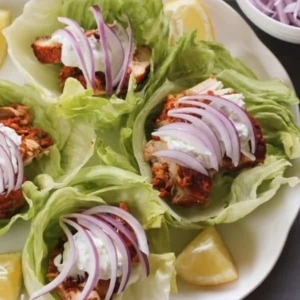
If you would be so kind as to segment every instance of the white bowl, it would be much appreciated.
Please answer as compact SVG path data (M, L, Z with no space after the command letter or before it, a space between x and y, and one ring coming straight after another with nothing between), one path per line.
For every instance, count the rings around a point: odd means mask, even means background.
M248 0L236 0L241 9L244 13L254 24L267 33L281 40L297 44L300 44L300 28L284 24L269 17L260 11Z

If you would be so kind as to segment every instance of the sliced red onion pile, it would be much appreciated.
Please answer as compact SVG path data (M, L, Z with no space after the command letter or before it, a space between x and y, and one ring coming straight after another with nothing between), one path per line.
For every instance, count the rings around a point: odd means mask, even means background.
M300 27L300 0L250 0L253 5L259 10L268 16L272 18L285 24Z
M23 160L19 148L11 138L3 132L0 131L0 194L4 194L8 195L10 193L15 190L19 190L23 182L24 176L24 169Z
M120 29L119 32L105 23L103 17L101 10L98 5L94 5L90 9L95 19L100 37L99 44L100 42L104 53L106 93L110 96L113 92L114 89L118 95L122 90L126 82L127 74L129 65L132 59L133 51L133 32L129 18L125 16L129 27ZM69 27L57 30L52 36L58 35L67 38L70 42L77 56L79 67L82 71L87 83L87 87L95 89L95 60L89 40L84 31L74 20L66 18L59 17L58 20ZM119 36L122 32L122 38ZM79 46L83 44L83 48ZM83 55L84 52L87 55ZM116 53L116 55L111 54Z
M58 276L52 281L42 288L31 295L30 300L36 299L43 295L52 291L68 277L73 266L76 260L77 251L73 237L69 227L71 227L84 236L89 250L91 261L89 265L88 278L79 298L81 300L87 299L96 286L101 275L100 272L101 258L91 236L92 235L101 240L105 246L110 260L111 270L109 287L104 300L110 300L114 292L117 280L119 280L119 287L116 294L123 292L127 285L132 271L132 261L127 244L128 240L137 253L138 261L142 268L145 277L149 275L149 260L148 262L149 249L145 232L139 222L129 213L124 210L117 207L102 205L90 209L81 213L75 213L63 216L60 221L60 225L64 232L69 243L69 254L66 261L64 261L63 268ZM123 258L122 265L122 273L121 278L117 278L117 269L118 265L117 250ZM127 228L124 224L116 219L120 219L130 226L131 230Z
M159 137L163 140L167 137L174 138L187 144L200 152L207 158L209 166L205 165L203 161L198 156L179 150L172 149L156 151L153 155L176 163L180 165L194 170L209 177L208 169L218 170L222 163L222 159L225 155L231 159L234 166L238 166L240 159L242 150L240 137L230 116L232 114L242 123L246 126L249 133L249 149L253 155L256 150L256 133L248 114L244 109L231 101L222 97L218 96L202 94L197 95L185 96L178 99L179 103L185 104L185 106L168 111L168 116L181 119L184 122L176 122L161 127L151 135ZM202 100L210 100L209 104ZM250 159L256 159L252 154Z

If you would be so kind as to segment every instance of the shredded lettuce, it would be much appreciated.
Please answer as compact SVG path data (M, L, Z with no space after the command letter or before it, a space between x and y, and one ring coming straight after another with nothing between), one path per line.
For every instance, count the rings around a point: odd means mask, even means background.
M158 196L157 192L153 190L143 177L137 175L117 168L115 167L99 167L83 168L75 179L71 182L69 187L65 187L55 191L51 194L44 208L37 214L32 223L31 230L24 248L22 261L24 273L24 283L29 294L46 284L47 262L48 264L49 255L54 248L62 232L58 224L60 216L98 205L106 204L117 205L122 201L126 203L130 211L138 220L142 224L146 231L151 230L157 230L157 234L162 224L164 211L159 204ZM150 261L150 276L144 281L140 280L128 288L120 299L126 300L133 299L140 299L140 295L147 293L149 299L168 299L170 290L176 291L174 264L175 257L173 253L167 253L159 249L156 255L151 246L151 241L149 241L151 250ZM55 299L53 295L48 294L40 298L45 300ZM41 197L39 191L32 195L33 199ZM166 232L165 226L163 231Z
M94 129L79 121L73 122L66 120L60 115L56 111L54 104L46 99L46 97L33 87L28 85L24 86L20 86L6 81L0 81L0 106L16 104L21 104L29 107L33 118L33 124L34 126L47 132L51 137L54 143L49 154L35 160L25 168L25 177L27 180L34 181L36 186L46 195L48 191L65 186L77 173L93 154L96 135ZM28 204L21 212L13 217L9 220L4 220L0 222L0 234L6 232L18 217L26 220L30 219L34 214L43 204L41 199L36 203L32 201L31 192L27 193L23 187L23 192Z

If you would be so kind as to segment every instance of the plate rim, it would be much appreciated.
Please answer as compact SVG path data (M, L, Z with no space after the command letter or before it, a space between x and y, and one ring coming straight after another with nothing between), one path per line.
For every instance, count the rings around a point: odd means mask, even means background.
M226 8L239 17L241 21L245 23L248 27L249 33L251 30L253 38L255 37L260 44L260 47L266 52L268 52L268 54L276 63L282 70L286 79L285 83L294 89L294 87L290 77L278 58L274 54L260 39L255 32L242 16L225 1L224 0L202 0L206 5L208 1L211 2L210 6L215 4L211 4L219 2L221 6L222 5L226 6ZM262 284L263 282L269 275L276 265L286 243L288 236L300 210L300 203L298 209L290 223L282 241L282 245L280 245L280 250L279 250L275 260L274 260L271 268L265 272L265 275L259 280L255 286L254 286L246 293L239 299L243 299L253 292L256 288ZM298 107L294 106L292 109L294 113L295 118L298 124L300 123L300 117ZM20 0L17 2L25 4L29 0ZM0 0L0 5L2 1ZM6 57L6 62L8 59ZM13 63L10 61L12 65Z

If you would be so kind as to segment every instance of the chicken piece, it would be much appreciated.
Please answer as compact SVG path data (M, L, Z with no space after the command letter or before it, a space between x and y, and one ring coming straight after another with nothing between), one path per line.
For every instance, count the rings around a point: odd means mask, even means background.
M145 147L145 160L151 164L152 178L151 182L155 188L159 190L160 194L160 197L170 200L174 204L189 206L196 204L205 207L209 201L209 196L212 186L212 182L211 178L191 169L187 168L166 160L152 156L153 153L159 150L164 150L168 148L166 142L156 139L157 140L151 139Z
M48 37L41 37L36 39L34 43L32 45L33 51L36 57L39 61L40 62L44 64L56 64L61 63L61 60L62 46L60 43L54 42Z
M25 165L30 164L34 158L40 157L49 153L49 149L53 144L51 137L44 131L40 129L36 128L32 126L32 117L29 110L29 107L21 105L16 104L8 107L0 107L0 123L15 130L18 135L22 137L20 148L20 151Z
M4 194L0 195L0 220L4 219L8 219L20 211L25 204L26 202L25 198L23 197L22 190L21 189L13 191L8 195Z
M142 83L146 78L150 70L150 65L151 57L152 53L150 48L146 46L138 46L135 52L134 51L133 59L129 65L129 73L133 73L135 79L138 84Z
M61 61L62 49L62 44L57 42L53 42L50 37L38 37L35 41L31 46L36 57L39 61L40 62L44 64L57 64L62 63ZM86 31L86 36L90 36L93 35L98 39L99 39L98 30L88 30L90 31Z
M63 66L60 71L59 78L59 83L62 90L64 86L67 79L71 77L74 78L80 82L84 88L87 88L87 83L85 78L82 72L79 68ZM105 77L104 73L100 72L96 72L95 81L95 86L94 91L95 95L104 95L106 94L105 85Z
M154 125L155 127L159 127L172 123L177 122L181 122L182 120L180 119L168 116L168 111L177 108L182 107L182 104L177 103L178 97L174 95L168 95L165 101L164 101L162 109L160 115L154 121Z
M20 148L20 152L24 162L24 165L28 165L34 158L47 154L53 143L48 134L42 130L35 128L31 125L32 121L32 117L27 106L15 104L7 107L0 107L0 123L15 130L16 133L22 137ZM26 202L21 189L10 192L7 196L6 194L0 195L0 219L8 219L20 211Z
M161 127L161 126L176 122L182 122L183 120L181 119L168 116L168 111L173 109L187 107L191 107L191 105L189 104L178 103L178 99L186 95L183 91L182 93L175 95L168 95L163 105L160 115L154 121L154 126L157 127ZM208 103L210 102L205 100L204 103Z

